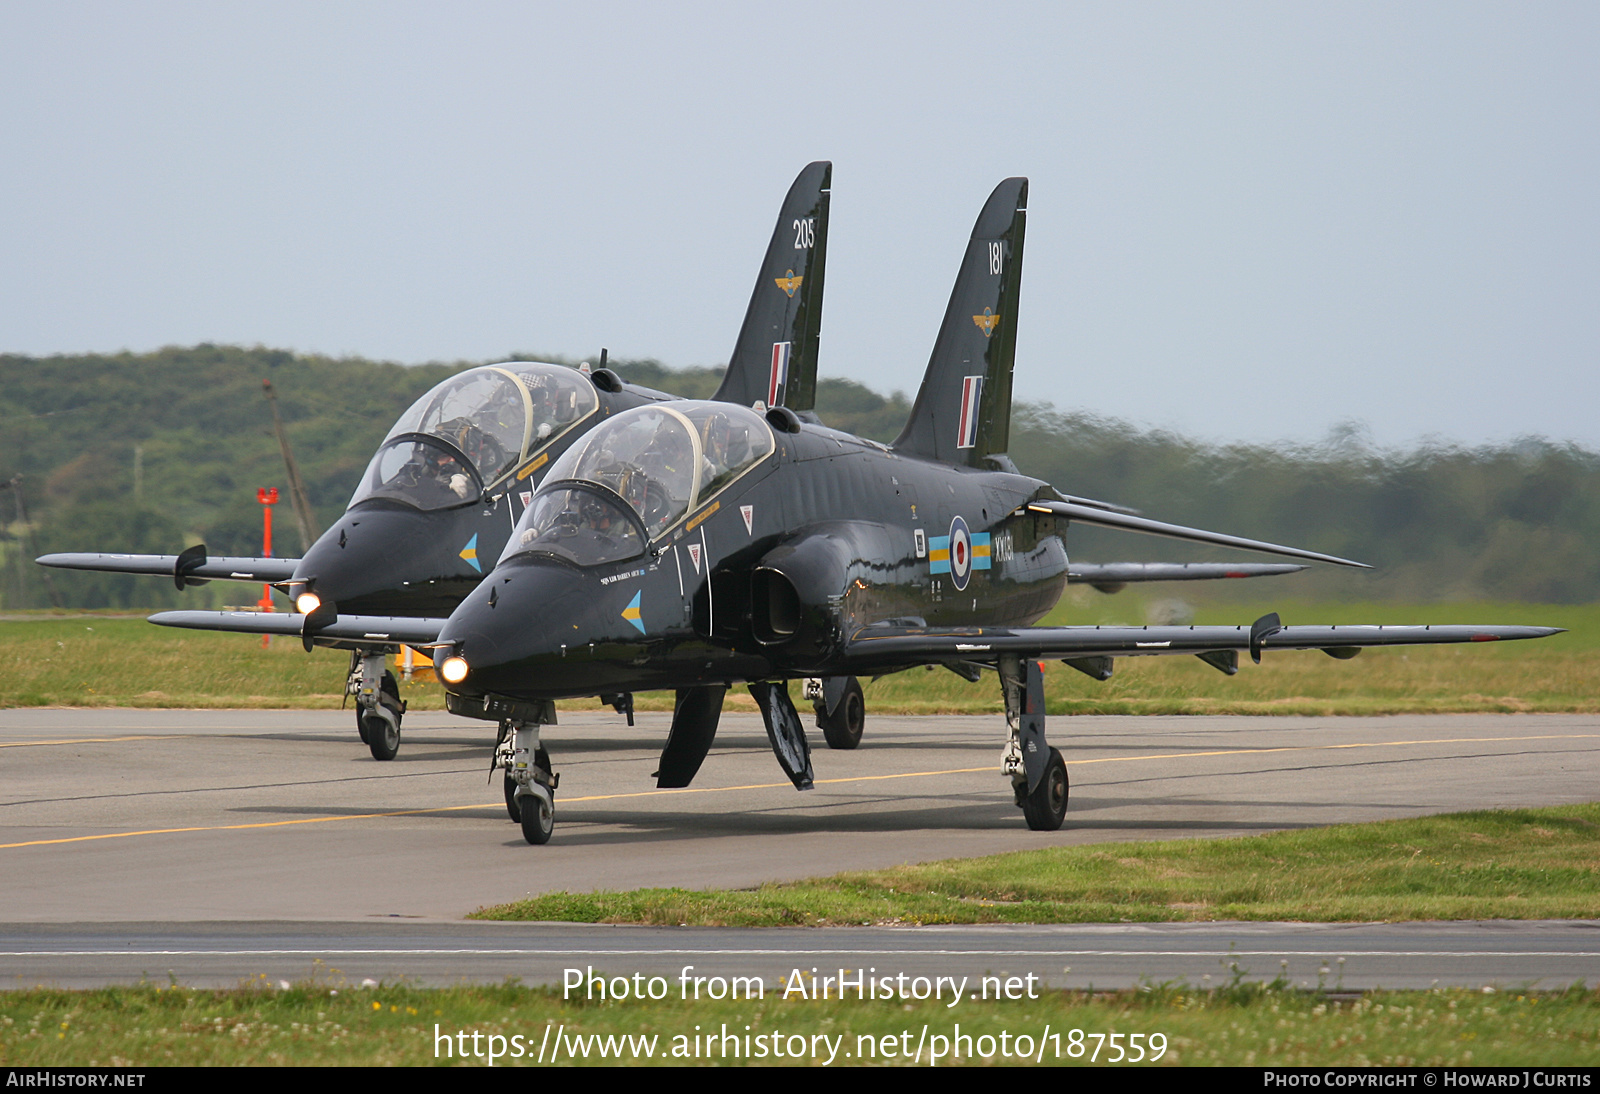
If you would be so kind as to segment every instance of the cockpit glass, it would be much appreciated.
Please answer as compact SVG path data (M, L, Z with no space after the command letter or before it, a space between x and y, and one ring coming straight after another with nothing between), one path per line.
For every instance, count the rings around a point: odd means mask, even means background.
M586 480L606 486L634 507L651 539L657 538L698 505L712 497L774 451L775 443L769 426L750 409L723 403L682 401L636 408L602 423L556 461L546 481Z
M553 486L550 490L540 493L524 516L502 555L502 559L526 553L545 553L564 558L583 566L627 560L644 553L645 545L638 522L613 499L587 487Z
M702 458L696 505L705 502L774 451L775 444L771 430L762 418L747 408L713 403L690 403L682 409L694 426L700 440Z
M588 377L565 366L528 362L512 362L467 370L440 383L412 405L389 432L389 441L404 434L428 434L446 439L469 458L483 483L491 484L521 464L527 457L594 413L599 400Z
M550 481L581 479L600 483L618 494L635 509L652 539L683 515L693 501L698 457L698 438L688 420L678 412L659 404L628 411L599 426L558 460L549 473Z
M472 468L446 447L424 439L411 437L385 443L371 462L350 504L374 498L386 498L403 502L426 511L458 506L477 499L482 494L482 486Z

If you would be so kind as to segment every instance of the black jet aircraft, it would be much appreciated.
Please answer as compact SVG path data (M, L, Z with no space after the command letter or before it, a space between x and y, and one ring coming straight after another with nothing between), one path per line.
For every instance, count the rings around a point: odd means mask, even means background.
M468 369L434 386L401 416L377 450L342 517L300 558L218 557L195 545L179 555L53 554L36 560L45 566L168 576L182 589L216 579L271 583L287 591L297 611L277 618L256 613L198 613L223 618L243 617L258 632L299 635L304 641L352 650L347 691L356 698L358 731L378 760L392 759L398 748L404 706L395 677L385 664L398 645L374 634L353 640L321 635L321 627L343 613L379 617L445 617L478 583L503 548L548 467L591 427L621 412L676 397L625 382L603 364L600 368L591 374L556 364L514 361ZM759 401L809 414L814 406L832 164L819 160L802 169L785 197L717 398L747 405Z
M1352 560L1166 523L1069 495L1021 473L1006 456L1025 221L1027 180L1009 178L996 189L976 222L912 415L895 443L883 445L825 428L782 406L754 409L728 402L659 402L617 414L591 430L554 462L490 574L445 619L377 620L342 615L322 629L323 636L392 638L431 646L452 713L500 722L495 764L503 769L508 809L531 844L550 839L558 781L539 730L555 721L554 700L648 689L674 689L677 704L656 777L658 787L688 786L712 744L727 688L742 682L757 700L778 762L798 789L813 784L810 748L788 690L789 680L889 673L921 665L942 665L970 679L998 671L1008 728L1000 766L1031 829L1056 830L1067 808L1068 777L1061 753L1046 743L1041 659L1054 658L1104 680L1117 657L1190 654L1231 675L1241 652L1314 648L1347 659L1365 647L1531 638L1557 633L1555 628L1492 626L1285 626L1274 613L1242 626L1032 626L1054 606L1070 576L1066 537L1075 522L1351 567ZM206 625L175 611L151 620L174 626Z
M250 612L227 628L283 634L352 651L346 691L355 698L358 732L377 760L391 759L398 751L404 707L395 675L385 665L397 644L369 636L353 640L322 633L324 626L341 614L386 617L444 617L482 580L486 561L497 558L547 469L588 429L620 412L674 397L624 382L603 364L591 375L556 364L514 361L473 368L444 380L417 400L390 430L364 473L343 516L300 558L213 557L199 544L178 555L52 554L37 560L47 566L167 576L182 589L218 579L270 583L288 592L298 611L278 619ZM722 384L713 399L743 406L786 406L813 424L832 164L819 160L801 171L784 200ZM1075 563L1067 579L1111 592L1130 582L1260 576L1297 570L1300 566L1264 564ZM831 747L854 748L861 738L866 705L855 677L830 677L806 681L818 724ZM626 711L629 693L608 696Z

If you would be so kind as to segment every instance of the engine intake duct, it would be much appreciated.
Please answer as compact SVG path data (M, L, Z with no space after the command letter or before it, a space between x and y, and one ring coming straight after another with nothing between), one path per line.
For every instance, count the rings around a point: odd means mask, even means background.
M816 652L826 645L832 630L831 621L849 579L851 559L857 555L847 537L830 529L811 532L768 553L752 570L750 582L750 619L755 640L765 646L785 646L792 650Z

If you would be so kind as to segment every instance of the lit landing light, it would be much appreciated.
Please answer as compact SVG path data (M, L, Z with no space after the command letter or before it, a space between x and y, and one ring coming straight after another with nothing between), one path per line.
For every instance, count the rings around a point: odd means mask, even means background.
M312 615L321 605L321 600L315 593L307 591L300 594L295 598L296 611L304 615Z
M439 666L438 673L444 682L450 684L458 684L463 681L468 674L469 666L465 659L459 655L452 655L444 660Z

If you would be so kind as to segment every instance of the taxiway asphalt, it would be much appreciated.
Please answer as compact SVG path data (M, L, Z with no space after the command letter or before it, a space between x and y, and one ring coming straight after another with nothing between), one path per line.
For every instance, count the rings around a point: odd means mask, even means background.
M1054 834L1029 833L997 768L1003 726L999 717L872 717L858 751L816 750L817 789L797 793L779 773L757 715L728 715L694 788L658 792L652 782L668 716L643 714L633 729L611 713L567 715L545 735L562 777L555 836L547 847L526 846L486 774L493 727L429 713L409 716L399 758L377 764L356 738L350 712L93 710L0 710L0 925L0 975L10 981L78 983L152 975L237 980L236 974L308 975L317 961L353 975L545 979L549 950L605 950L584 928L558 928L592 940L558 946L549 926L459 923L471 909L544 891L650 886L735 887L859 868L1060 844L1242 833L1469 809L1592 801L1600 772L1600 715L1476 715L1363 718L1100 717L1051 720L1051 738L1066 754L1073 788L1066 827ZM1154 936L1144 927L1034 929L1034 939L940 945L943 950L1038 949L1038 973L1069 968L1100 985L1123 978L1219 975L1223 941L1191 924ZM1436 954L1404 974L1408 983L1475 977L1519 982L1600 978L1590 924L1491 926L1483 937L1394 943L1407 953ZM1299 980L1342 955L1348 986L1357 960L1401 974L1379 942L1344 945L1350 934L1280 937L1253 947L1252 974L1274 975L1286 959ZM924 945L855 937L822 942L829 963ZM466 953L396 955L438 949L434 932L519 941L446 947L491 950L483 972ZM795 940L762 931L763 941L695 940L708 951L794 948L823 935L800 931ZM219 931L238 957L196 956ZM1484 957L1499 946L1524 953L1497 973ZM1241 940L1263 925L1231 925ZM262 950L286 950L268 970Z

